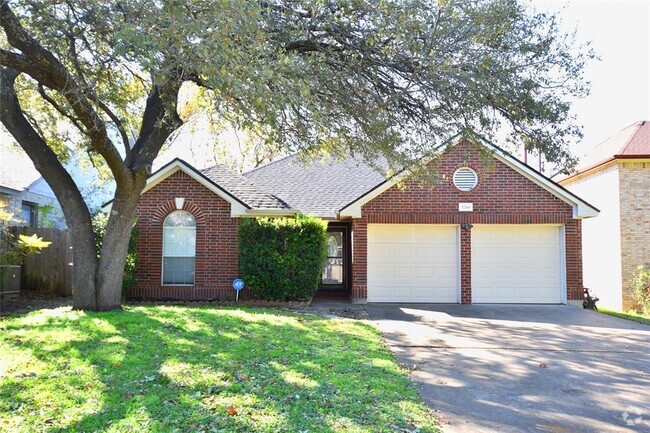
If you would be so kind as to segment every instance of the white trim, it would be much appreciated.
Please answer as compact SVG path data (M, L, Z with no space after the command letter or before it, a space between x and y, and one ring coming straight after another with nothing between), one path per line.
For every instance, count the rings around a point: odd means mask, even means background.
M573 218L588 218L598 216L599 211L591 205L568 192L554 182L547 179L524 164L506 154L505 152L492 145L481 142L480 144L492 151L495 157L503 163L550 193L572 206L573 210ZM361 218L361 207L398 183L402 179L411 173L407 170L395 177L390 179L346 206L340 210L339 215L341 217ZM460 139L448 145L439 148L438 152L441 153L449 146L453 146L457 144L461 141Z
M461 250L462 246L462 229L459 223L456 228L457 236L457 251L458 255L457 260L457 272L458 282L457 299L457 303L460 304L462 303L462 254Z
M231 217L234 217L246 215L248 208L241 202L236 199L224 190L206 179L205 177L198 173L187 164L180 160L174 160L172 163L150 176L144 189L141 194L145 193L174 173L180 170L223 199L231 205Z
M187 211L179 210L175 210L166 216L163 221L162 230L162 240L161 263L161 286L181 286L194 287L196 284L196 250L197 232L196 221L193 215ZM195 226L191 227L194 231L194 252L192 256L165 256L165 230L181 228L185 229L186 227L166 227L165 222L170 215L175 212L185 212L189 214L195 222ZM194 264L193 281L191 284L185 283L180 284L174 283L168 284L164 283L164 263L166 257L175 258L186 258L190 257L194 258Z
M561 304L567 304L567 300L568 296L567 291L567 281L566 258L566 229L565 225L560 225L560 241L559 239L560 246L560 273Z
M501 150L494 148L494 154L496 158L536 184L573 207L573 218L588 218L598 216L599 211L592 206L582 200L573 197L567 192L561 188L554 182L547 179L541 176L522 163L514 159L509 157L505 154Z
M254 217L259 216L288 216L297 214L299 211L292 209L247 209L245 217L246 216Z
M617 157L615 155L611 160L598 164L592 167L576 173L574 173L557 181L560 184L564 186L570 184L594 173L596 173L614 165L620 166L621 164L630 163L650 163L650 158Z

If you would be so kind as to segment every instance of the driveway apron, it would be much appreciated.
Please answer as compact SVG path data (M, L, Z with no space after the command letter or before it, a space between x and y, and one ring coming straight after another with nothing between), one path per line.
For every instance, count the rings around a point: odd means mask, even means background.
M411 376L425 401L438 415L444 432L650 432L650 326L640 324L569 306L397 304L367 304L366 310L382 331L388 345L402 363L412 369Z

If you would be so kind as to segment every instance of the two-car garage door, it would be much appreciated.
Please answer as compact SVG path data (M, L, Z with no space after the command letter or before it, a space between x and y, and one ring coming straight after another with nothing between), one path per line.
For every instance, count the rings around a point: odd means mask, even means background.
M460 302L460 274L459 227L455 225L426 225L370 224L368 230L368 302L410 302L455 303ZM562 266L561 231L559 226L547 225L474 225L471 234L471 274L473 303L562 303Z

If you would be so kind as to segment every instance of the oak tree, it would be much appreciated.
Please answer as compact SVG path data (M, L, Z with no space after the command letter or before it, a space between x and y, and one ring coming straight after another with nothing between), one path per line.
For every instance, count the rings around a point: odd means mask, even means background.
M186 82L204 88L214 114L237 131L253 130L288 153L303 150L342 155L353 153L371 159L381 154L392 167L407 165L460 134L493 141L504 136L542 152L547 160L566 167L573 162L568 146L581 134L570 113L570 100L587 92L581 70L592 54L560 30L557 17L540 13L514 0L119 0L0 0L0 112L2 125L22 147L58 197L70 229L74 256L74 308L96 310L119 308L123 267L138 198L151 171L152 162L169 136L184 122L179 115L179 97ZM90 213L76 185L63 165L62 141L72 140L77 148L88 153L95 163L105 165L115 180L116 190L101 250L96 252Z

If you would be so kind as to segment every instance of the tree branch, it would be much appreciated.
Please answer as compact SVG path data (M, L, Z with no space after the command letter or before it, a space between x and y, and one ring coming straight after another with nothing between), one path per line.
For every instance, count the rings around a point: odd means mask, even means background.
M112 120L119 132L124 145L125 151L125 155L127 156L131 153L131 149L129 139L125 129L121 120L106 104L101 101L97 101L99 108L103 110L108 116Z
M20 69L48 87L59 92L67 99L79 122L83 124L90 139L90 146L105 159L114 176L116 183L130 183L132 174L125 165L120 154L110 140L104 122L95 110L92 101L97 98L89 98L59 60L26 32L22 25L9 6L7 0L0 0L0 17L2 26L7 36L7 40L11 46L20 50L28 61L24 63L25 69Z
M82 132L87 134L82 125L79 124L77 119L66 111L51 97L46 93L44 86L40 83L38 83L38 89L39 93L43 99L49 103L62 115L67 118Z

